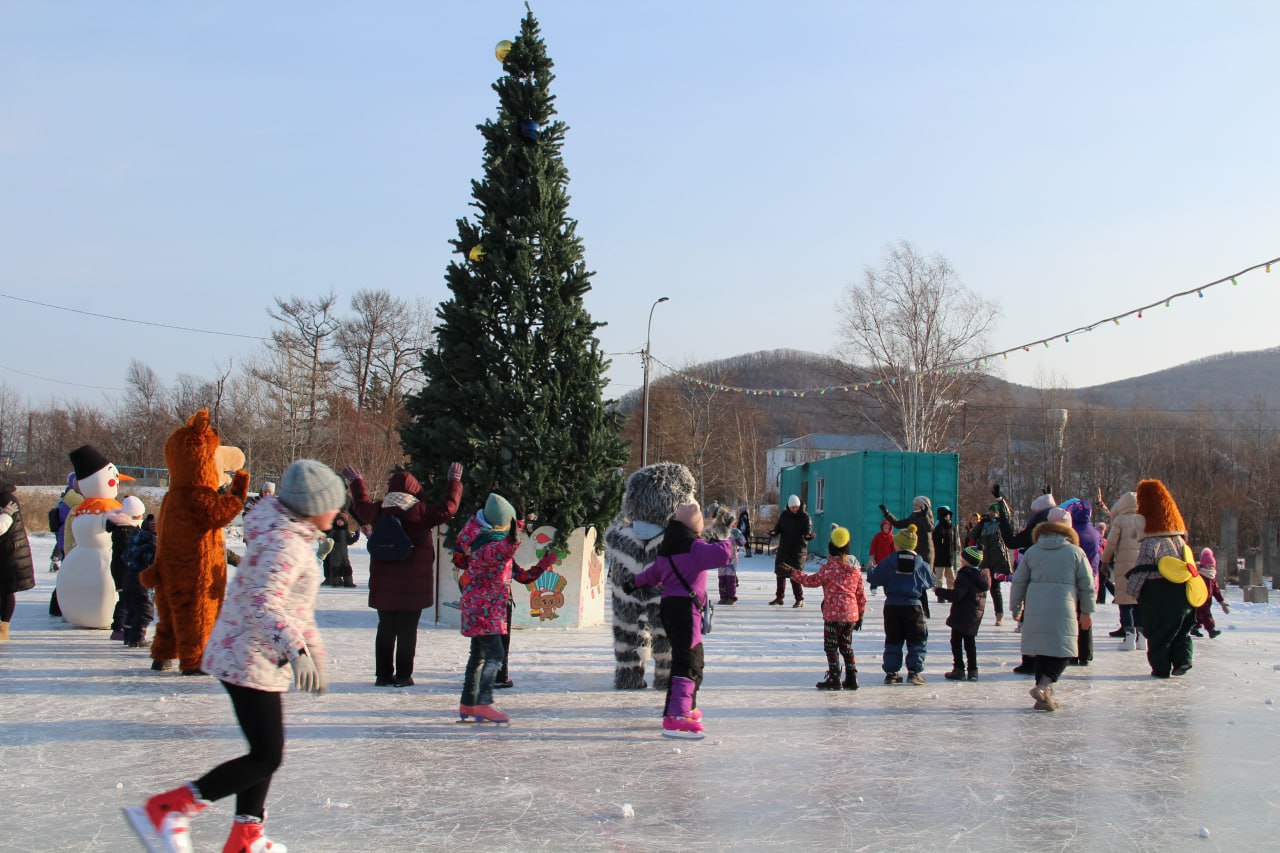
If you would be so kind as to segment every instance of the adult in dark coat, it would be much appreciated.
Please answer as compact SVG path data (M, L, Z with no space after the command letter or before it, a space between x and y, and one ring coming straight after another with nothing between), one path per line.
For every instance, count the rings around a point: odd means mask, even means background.
M349 546L360 539L360 530L351 520L346 511L342 511L336 516L332 526L326 533L333 544L324 561L324 586L354 588L353 571L349 555Z
M458 510L462 493L462 464L455 462L448 467L446 495L441 503L433 505L424 504L422 486L412 474L401 470L392 474L381 503L371 500L368 488L360 472L348 466L341 472L350 484L353 514L363 524L374 525L384 513L396 517L415 546L407 560L394 563L371 558L369 606L378 611L379 621L375 642L375 685L411 686L418 625L422 610L434 604L434 552L430 530L449 521Z
M34 569L30 546L20 507L16 498L16 486L7 482L0 482L0 642L8 641L10 632L10 625L16 606L16 592L31 589L35 584Z
M885 517L895 529L904 529L915 524L918 540L918 544L916 552L924 561L932 567L933 563L932 536L934 525L932 514L932 507L930 499L924 496L917 496L913 501L913 510L910 515L902 519L896 518L883 504L879 507Z
M935 589L939 601L944 601L941 592L944 588L951 589L955 584L955 569L956 529L952 520L953 514L948 506L940 506L937 510L937 523L932 533L934 574L938 579L938 585Z
M736 524L738 529L742 534L746 543L746 551L749 558L753 553L751 542L751 532L750 515L748 510L745 506L740 509Z
M781 606L784 602L786 581L791 578L793 570L802 568L807 556L807 542L815 538L810 517L801 506L799 496L791 495L788 500L788 509L784 511L771 532L771 536L777 536L779 541L775 553L776 597L769 604ZM795 601L792 607L803 608L803 587L792 578L791 584Z

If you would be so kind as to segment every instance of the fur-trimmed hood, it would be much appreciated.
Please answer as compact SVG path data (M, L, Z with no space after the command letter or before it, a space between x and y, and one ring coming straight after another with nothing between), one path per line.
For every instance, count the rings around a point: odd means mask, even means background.
M1032 536L1034 543L1038 544L1042 537L1048 535L1060 535L1073 545L1079 547L1079 537L1075 530L1070 526L1064 523L1051 521L1046 521L1039 524L1034 528Z

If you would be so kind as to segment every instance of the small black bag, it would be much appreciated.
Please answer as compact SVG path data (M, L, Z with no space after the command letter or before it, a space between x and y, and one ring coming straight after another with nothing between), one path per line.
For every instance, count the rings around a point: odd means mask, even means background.
M691 587L682 576L672 558L668 556L673 572L689 594L694 603L700 605L701 627L701 634L708 634L712 632L714 608L708 597L702 603L698 601Z
M399 518L384 511L379 517L367 539L366 546L371 558L384 562L402 562L408 560L413 551L414 544L404 528Z

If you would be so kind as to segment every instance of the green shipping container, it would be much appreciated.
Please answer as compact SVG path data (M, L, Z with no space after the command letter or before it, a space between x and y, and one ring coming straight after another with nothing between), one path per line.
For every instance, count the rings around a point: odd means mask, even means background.
M831 523L849 528L851 535L851 553L866 565L871 540L879 530L883 517L878 507L883 503L898 519L910 514L913 499L921 494L930 498L935 514L939 506L950 506L953 511L953 523L958 519L958 453L912 453L888 451L863 451L785 468L781 471L780 510L785 512L787 498L793 494L798 495L811 516L816 539L811 543L810 552L825 556Z

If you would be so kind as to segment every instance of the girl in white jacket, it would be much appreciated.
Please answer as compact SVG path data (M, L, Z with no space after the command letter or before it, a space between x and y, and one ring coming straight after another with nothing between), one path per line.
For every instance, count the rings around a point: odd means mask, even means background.
M150 835L158 836L163 849L178 853L190 852L189 819L217 799L236 794L236 816L225 849L255 853L286 853L286 848L265 838L262 828L267 790L283 756L284 735L281 697L292 681L296 688L319 694L326 690L325 653L314 619L315 596L321 576L315 549L346 499L345 483L330 468L314 460L297 460L285 471L275 496L263 496L245 519L246 554L233 580L202 658L203 670L222 681L251 750L248 754L220 765L198 779L149 799L145 805L126 809L128 820L146 844Z

